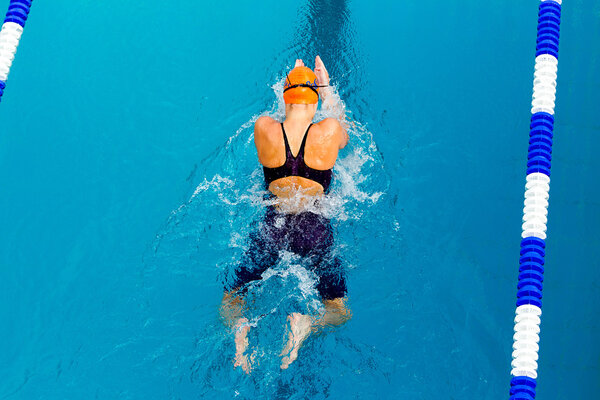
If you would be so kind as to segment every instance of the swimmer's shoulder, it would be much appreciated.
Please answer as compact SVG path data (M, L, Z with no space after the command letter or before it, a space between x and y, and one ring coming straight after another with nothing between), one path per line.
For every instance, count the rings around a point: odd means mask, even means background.
M277 125L280 123L279 122L272 118L268 116L260 116L256 121L254 125L254 129L255 133L265 133L265 131L271 130L273 126Z
M277 133L281 134L280 122L268 116L262 116L257 119L255 123L254 128L255 141L268 140L272 140Z
M254 127L254 138L259 160L262 164L270 167L272 163L278 165L282 162L279 160L281 151L279 149L283 144L283 138L280 126L280 122L268 116L261 116L256 120Z
M348 135L346 131L342 126L338 120L334 118L325 118L325 119L315 124L316 128L317 128L315 134L325 139L332 140L337 143L339 149L344 148L348 141Z

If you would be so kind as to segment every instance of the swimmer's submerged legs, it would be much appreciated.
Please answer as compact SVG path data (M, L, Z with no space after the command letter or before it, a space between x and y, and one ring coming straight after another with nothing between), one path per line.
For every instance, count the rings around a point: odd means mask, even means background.
M297 359L299 349L311 333L316 333L328 326L340 326L349 320L352 315L351 311L347 308L346 304L347 298L326 299L322 300L326 311L317 319L313 319L312 317L298 313L292 313L288 318L290 325L290 329L287 342L279 356L282 356L281 369L287 369L291 363Z
M291 363L296 360L301 346L311 333L317 333L327 326L332 327L343 325L353 316L346 304L347 297L331 299L324 299L323 302L325 311L317 318L299 313L293 313L288 316L289 326L288 339L280 354L282 358L280 369L287 369ZM243 316L245 305L243 298L235 295L235 291L224 293L220 311L222 319L233 331L235 347L234 367L241 367L244 372L248 374L251 372L254 355L247 356L246 352L249 346L248 335L251 328L248 319Z
M299 350L306 339L313 333L317 333L327 326L332 327L343 325L353 316L346 304L347 297L332 299L323 299L325 311L317 318L298 313L293 313L288 316L289 328L287 343L280 354L282 356L281 369L287 369L298 357ZM248 335L251 328L248 319L242 315L245 308L245 303L242 297L238 296L233 291L224 293L220 313L223 320L234 331L235 352L234 367L241 367L244 372L249 374L252 369L253 355L248 356L246 352L249 346Z
M296 214L281 214L269 207L262 222L249 236L249 246L237 268L232 282L225 285L225 292L221 308L221 314L224 320L234 331L236 350L234 365L242 368L246 373L250 373L253 359L245 354L248 347L247 335L251 328L243 314L245 307L243 295L250 282L261 280L264 270L278 263L280 250L291 251L311 263L306 267L318 276L317 290L324 304L324 312L317 317L295 313L288 316L289 329L286 343L280 355L282 359L281 368L286 369L298 356L298 352L303 343L309 336L327 326L338 326L350 319L351 313L346 306L346 296L347 290L344 271L341 260L333 254L334 242L333 232L329 220L321 215L310 212L304 212Z

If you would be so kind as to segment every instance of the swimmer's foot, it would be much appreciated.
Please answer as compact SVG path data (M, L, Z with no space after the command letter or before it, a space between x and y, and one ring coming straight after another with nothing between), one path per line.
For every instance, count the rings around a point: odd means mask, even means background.
M245 354L240 354L236 353L234 360L234 368L237 367L241 367L243 371L247 374L250 374L251 370L251 363L249 357Z
M291 363L297 359L299 350L302 344L310 334L312 326L312 322L309 316L298 313L294 313L287 317L290 322L290 330L287 343L279 356L283 356L281 364L281 369L287 369Z
M250 325L248 325L248 321L246 318L242 318L237 321L234 327L235 337L235 342L236 352L234 360L234 367L241 367L243 371L248 375L251 371L251 362L253 359L253 357L249 357L244 354L248 347L249 343L247 336L250 329Z

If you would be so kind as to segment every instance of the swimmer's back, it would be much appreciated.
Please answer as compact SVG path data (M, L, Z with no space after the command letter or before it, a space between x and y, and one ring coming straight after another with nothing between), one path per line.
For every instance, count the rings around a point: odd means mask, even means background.
M323 171L332 169L337 159L338 151L347 144L348 136L337 119L328 118L310 126L310 122L286 119L283 124L289 147L293 156L298 158L305 132L306 136L303 158L306 165L310 168ZM278 168L286 163L286 148L281 123L267 116L262 116L255 122L255 143L260 163L266 168ZM312 195L322 194L324 190L322 185L312 180L298 176L286 176L271 182L268 189L278 196L288 197L295 194L296 190L302 190L305 194Z

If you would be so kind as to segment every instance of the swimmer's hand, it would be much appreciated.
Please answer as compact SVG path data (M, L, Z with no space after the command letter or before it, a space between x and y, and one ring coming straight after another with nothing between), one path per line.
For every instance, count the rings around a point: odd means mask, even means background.
M347 132L349 128L346 122L345 107L338 94L330 87L321 87L319 90L319 96L321 100L321 104L322 110L324 110L327 116L331 116L339 121L344 131L343 135L345 136L344 143L340 148L344 147L347 140ZM330 80L329 75L320 56L317 55L315 59L315 67L314 71L317 78L317 84L320 86L330 85Z
M320 85L329 85L329 76L328 72L325 67L323 62L320 57L320 56L317 55L315 59L315 67L314 71L316 76L317 76L317 84Z
M301 59L297 59L295 63L294 68L301 66L305 66L302 60Z

